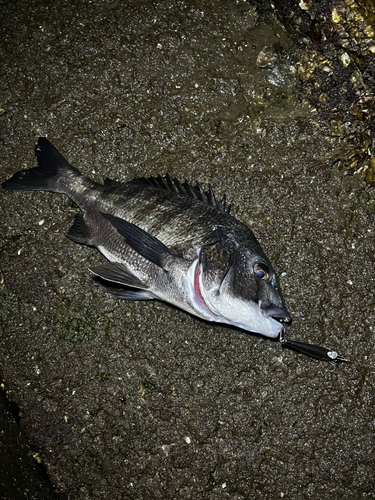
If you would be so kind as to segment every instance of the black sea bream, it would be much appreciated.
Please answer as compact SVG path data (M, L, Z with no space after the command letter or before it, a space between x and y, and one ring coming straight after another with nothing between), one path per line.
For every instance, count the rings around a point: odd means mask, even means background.
M66 194L81 209L67 235L73 241L95 247L108 259L109 263L89 269L93 274L118 286L116 293L120 298L135 300L161 299L205 320L229 324L273 338L279 337L284 322L291 322L291 317L284 305L276 273L251 230L245 225L230 215L225 200L217 201L211 188L206 193L199 185L193 186L168 177L142 178L123 183L106 179L103 185L93 181L71 166L46 138L40 138L35 150L39 167L18 172L2 184L4 190L41 190Z

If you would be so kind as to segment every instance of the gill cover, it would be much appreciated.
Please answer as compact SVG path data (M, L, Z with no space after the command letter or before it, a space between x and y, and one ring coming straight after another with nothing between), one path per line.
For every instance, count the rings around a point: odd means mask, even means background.
M273 318L269 311L278 310L278 317L291 317L283 307L283 302L279 291L275 288L270 278L266 286L259 286L259 280L253 272L251 260L245 256L229 241L223 241L204 246L200 250L199 261L200 291L207 306L217 317L219 321L233 325L249 331L259 333L268 337L275 338L279 335L282 328L281 324ZM279 307L269 301L272 306L269 310L261 307L263 296L266 301L269 297L276 298ZM223 262L228 262L227 266L223 266ZM266 294L267 288L271 289ZM269 264L270 269L274 272Z

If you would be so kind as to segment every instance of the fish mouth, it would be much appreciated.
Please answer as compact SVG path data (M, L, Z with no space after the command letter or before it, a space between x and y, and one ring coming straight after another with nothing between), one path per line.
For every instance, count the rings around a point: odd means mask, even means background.
M260 308L262 312L266 317L270 317L274 319L283 324L292 324L292 318L289 312L285 308L277 306L269 301L267 300L259 300L258 303Z

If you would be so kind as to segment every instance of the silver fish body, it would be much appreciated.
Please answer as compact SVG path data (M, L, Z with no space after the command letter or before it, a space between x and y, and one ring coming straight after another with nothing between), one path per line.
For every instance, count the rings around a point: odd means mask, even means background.
M35 150L39 167L18 172L2 184L4 190L42 190L63 193L76 203L81 210L67 236L75 242L95 247L108 259L109 263L89 269L94 275L120 286L114 293L121 298L133 300L160 299L206 320L229 324L273 338L279 335L284 323L292 320L284 305L276 273L252 232L247 226L231 216L224 200L217 201L211 188L206 192L197 185L193 187L170 177L144 178L122 183L105 179L104 185L96 183L71 166L47 139L40 138Z

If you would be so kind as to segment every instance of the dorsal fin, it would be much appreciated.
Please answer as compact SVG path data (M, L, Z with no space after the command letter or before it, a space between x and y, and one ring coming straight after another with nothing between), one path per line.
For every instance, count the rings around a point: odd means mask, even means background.
M171 178L168 173L164 176L153 177L145 178L145 177L136 179L130 182L140 185L143 185L155 187L177 193L181 195L197 199L226 213L229 213L231 206L226 204L226 198L225 193L221 200L217 200L211 186L209 185L208 191L204 191L198 182L193 187L186 179L183 184L176 178Z

